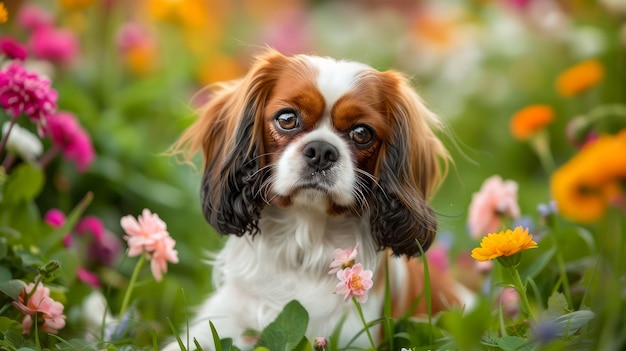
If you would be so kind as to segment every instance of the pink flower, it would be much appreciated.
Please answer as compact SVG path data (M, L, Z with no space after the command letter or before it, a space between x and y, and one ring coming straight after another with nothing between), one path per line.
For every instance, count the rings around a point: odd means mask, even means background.
M50 290L40 283L35 287L34 283L29 283L20 293L18 297L18 301L14 301L12 304L26 315L22 323L24 333L29 333L33 322L33 316L37 314L39 323L43 320L42 331L55 334L65 326L65 315L63 315L64 305L53 300L50 296Z
M49 135L54 145L62 151L65 158L74 161L78 170L84 172L91 164L94 160L95 154L90 138L86 131L80 126L76 118L73 114L66 112L60 112L49 116L45 130L45 135Z
M498 231L503 216L511 217L515 219L520 216L520 211L517 199L518 184L513 181L503 181L501 177L496 175L489 178L484 182L479 192L474 194L469 209L468 223L470 235L475 238Z
M116 35L116 43L118 48L123 54L134 48L147 45L151 46L154 45L154 39L151 33L147 29L146 27L134 22L130 22L120 26Z
M344 299L347 302L351 297L355 297L358 302L363 303L367 301L367 292L373 285L372 277L373 275L372 271L368 270L363 270L363 266L361 264L357 264L352 267L349 267L337 272L337 276L340 281L336 287L336 294L345 294Z
M39 58L63 64L69 64L78 56L78 40L75 34L68 30L64 29L58 29L50 27L37 28L31 37L29 43L34 55Z
M20 43L13 38L8 36L0 37L0 52L7 56L8 58L12 59L25 60L27 53L25 46Z
M102 239L105 228L101 220L94 216L86 216L81 219L77 224L75 230L79 235L83 235L86 233L90 232L97 241L101 241Z
M35 122L44 122L56 109L57 92L50 87L50 82L47 78L41 77L24 69L19 62L13 61L0 72L0 104L11 116L18 116L22 113L26 114L29 118Z
M334 254L334 261L329 265L330 270L327 274L334 274L343 269L348 267L352 267L358 254L358 250L359 246L357 243L353 249L350 247L344 250L340 249L335 249Z
M446 272L449 267L448 248L444 245L440 243L437 243L429 249L426 253L426 258L429 265L440 272Z
M96 273L90 271L82 267L79 267L77 271L77 278L81 281L89 285L94 288L99 288L100 286L100 281Z
M55 208L48 210L44 216L44 222L53 227L56 228L62 227L66 220L66 217L64 213L60 210Z
M130 215L122 217L120 223L127 235L123 238L128 241L129 249L128 255L131 257L139 255L144 252L150 252L154 250L157 239L158 240L163 236L169 236L167 230L166 223L159 218L158 214L153 214L149 209L144 209L141 215L136 219Z
M52 26L54 22L54 20L51 14L42 8L36 5L32 4L26 4L22 6L17 16L17 23L25 29L34 31L35 30Z
M328 343L326 338L322 337L315 337L314 344L314 350L325 350L326 347Z
M167 262L178 263L178 254L174 247L177 242L168 235L163 235L155 241L154 250L150 253L151 261L151 270L154 277L158 281L162 280L163 273L167 272Z
M161 220L157 214L151 213L148 209L144 209L142 213L137 220L131 216L126 216L121 219L121 226L127 234L124 238L128 242L129 248L128 255L132 257L145 253L151 261L151 270L153 275L158 282L162 279L163 273L167 272L167 262L178 263L178 254L174 247L176 243L174 239L172 239L167 231L166 224Z
M500 303L503 310L507 315L513 318L519 313L519 306L520 298L519 294L516 289L512 288L504 288L501 293L500 298Z
M106 230L104 230L101 238L99 241L95 241L91 243L88 249L88 254L91 259L107 266L111 266L122 251L122 245L119 238L117 236Z

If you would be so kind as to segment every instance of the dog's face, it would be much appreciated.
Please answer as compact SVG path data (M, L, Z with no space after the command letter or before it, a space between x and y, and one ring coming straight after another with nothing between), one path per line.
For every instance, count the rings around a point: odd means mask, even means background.
M287 57L272 51L259 57L244 79L220 85L199 120L188 130L179 143L193 151L203 149L205 169L201 195L204 213L210 223L221 233L239 235L259 233L258 221L265 206L286 207L297 206L308 211L322 211L328 216L358 216L369 220L372 238L380 248L391 248L395 254L416 255L419 251L418 243L425 251L435 236L436 220L426 201L439 178L438 158L446 159L446 152L431 128L439 125L438 119L424 105L403 76L393 71L380 72L363 64L305 55Z

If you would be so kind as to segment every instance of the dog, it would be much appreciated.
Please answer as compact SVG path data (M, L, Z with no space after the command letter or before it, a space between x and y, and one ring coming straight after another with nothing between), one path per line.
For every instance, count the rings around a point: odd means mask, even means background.
M296 300L309 312L309 323L306 335L311 340L318 336L328 337L345 314L341 343L345 343L364 328L354 305L336 293L337 276L328 272L336 249L359 248L356 261L374 272L374 286L362 306L366 319L370 321L382 316L384 296L384 263L389 266L394 313L401 316L423 292L423 264L411 258L428 249L435 237L438 219L427 201L441 182L449 161L449 155L436 133L444 124L427 108L404 75L393 70L381 72L362 63L309 55L286 56L269 48L257 56L251 68L243 78L211 87L212 96L197 120L182 136L175 147L189 161L198 150L202 152L204 170L201 187L201 205L206 219L217 232L229 236L224 246L212 261L215 291L196 311L187 333L205 349L214 348L209 319L221 338L232 337L234 345L244 350L252 347L256 340L241 334L247 330L261 330L273 321L289 301ZM449 277L431 272L430 281L433 292L432 312L460 302ZM369 345L364 335L352 345ZM423 300L416 313L425 313L427 309ZM173 342L165 350L179 349Z

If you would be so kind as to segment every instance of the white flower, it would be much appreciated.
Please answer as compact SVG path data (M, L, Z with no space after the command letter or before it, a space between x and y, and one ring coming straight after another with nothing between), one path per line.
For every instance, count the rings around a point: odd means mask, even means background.
M19 156L23 159L29 161L35 160L43 151L43 146L40 140L37 136L26 129L20 127L19 125L15 124L11 130L8 138L6 147L11 152ZM6 122L3 126L2 131L3 136L6 134L9 127L10 122Z

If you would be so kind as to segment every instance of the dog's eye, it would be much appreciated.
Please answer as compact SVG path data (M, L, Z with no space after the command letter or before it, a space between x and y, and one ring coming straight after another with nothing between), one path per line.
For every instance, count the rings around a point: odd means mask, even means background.
M373 141L374 137L374 133L369 126L362 125L358 125L353 128L349 133L350 139L354 141L359 147L363 147L368 146Z
M298 116L295 111L291 110L285 110L278 113L275 120L277 125L283 130L287 130L287 131L295 129L300 126L300 122Z

